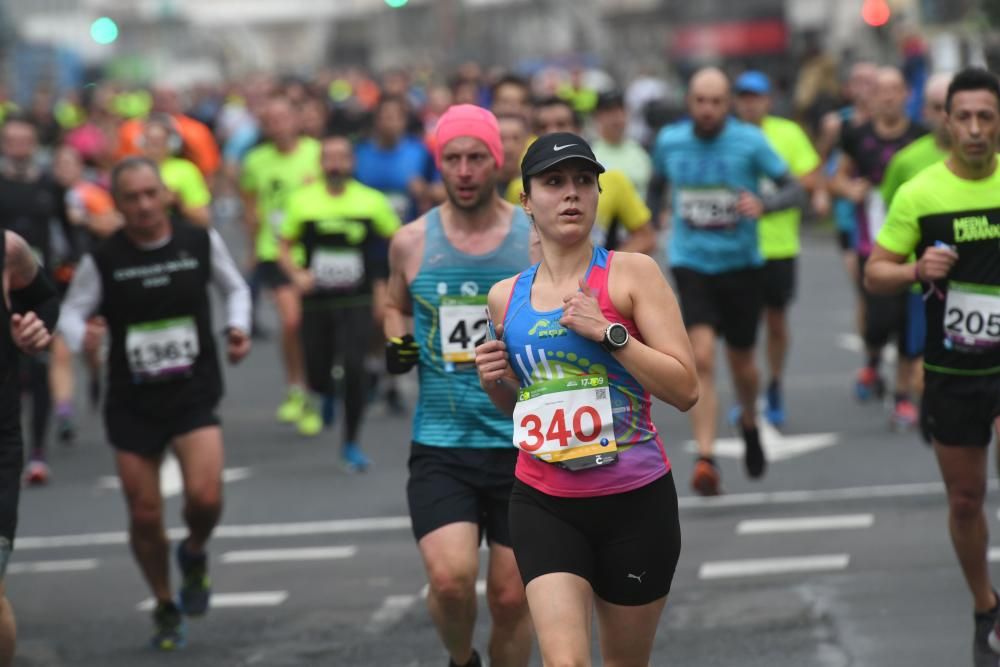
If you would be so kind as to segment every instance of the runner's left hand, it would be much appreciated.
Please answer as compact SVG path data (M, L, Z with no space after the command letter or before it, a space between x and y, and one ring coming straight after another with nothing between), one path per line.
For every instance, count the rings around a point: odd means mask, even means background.
M579 282L580 290L564 298L563 316L560 320L560 324L583 337L596 342L603 341L605 333L611 323L604 317L594 292L581 277Z

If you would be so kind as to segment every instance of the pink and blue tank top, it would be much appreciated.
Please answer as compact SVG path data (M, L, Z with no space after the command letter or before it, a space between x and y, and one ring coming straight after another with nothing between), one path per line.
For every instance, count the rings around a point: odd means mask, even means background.
M512 290L503 319L503 338L507 346L511 365L523 387L547 380L590 374L605 374L609 380L615 435L619 450L619 461L610 467L571 471L541 460L523 451L519 452L515 475L520 481L546 494L563 497L593 497L627 492L645 486L670 471L670 463L651 417L651 396L601 344L587 339L559 324L564 310L537 311L531 305L531 291L538 267L537 263L519 275ZM623 317L614 306L608 292L608 279L614 252L595 247L585 280L595 294L606 319L625 325L632 337L641 340L634 322Z

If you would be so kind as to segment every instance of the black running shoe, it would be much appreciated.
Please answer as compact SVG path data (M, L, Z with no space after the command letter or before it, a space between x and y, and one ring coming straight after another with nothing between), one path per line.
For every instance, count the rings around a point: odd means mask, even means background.
M762 447L760 437L759 431L756 426L748 428L742 425L740 427L745 446L745 466L748 476L753 479L759 479L765 474L767 463L765 453Z

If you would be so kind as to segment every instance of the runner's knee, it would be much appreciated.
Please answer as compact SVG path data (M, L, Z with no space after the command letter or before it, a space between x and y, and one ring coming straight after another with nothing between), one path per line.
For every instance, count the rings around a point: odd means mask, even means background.
M519 578L512 579L492 587L487 591L487 600L492 617L495 623L499 625L513 624L521 620L528 613L525 591Z
M982 515L985 499L985 492L972 489L960 489L949 490L948 497L950 514L955 520L962 521L969 521L976 520Z

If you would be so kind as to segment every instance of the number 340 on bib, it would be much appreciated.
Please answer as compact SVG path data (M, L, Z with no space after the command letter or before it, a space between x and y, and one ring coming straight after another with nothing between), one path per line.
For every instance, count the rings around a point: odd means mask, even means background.
M611 454L617 450L614 432L613 417L607 378L599 375L586 375L537 383L522 390L514 412L514 431L513 444L520 449L541 459L553 463L590 456Z

